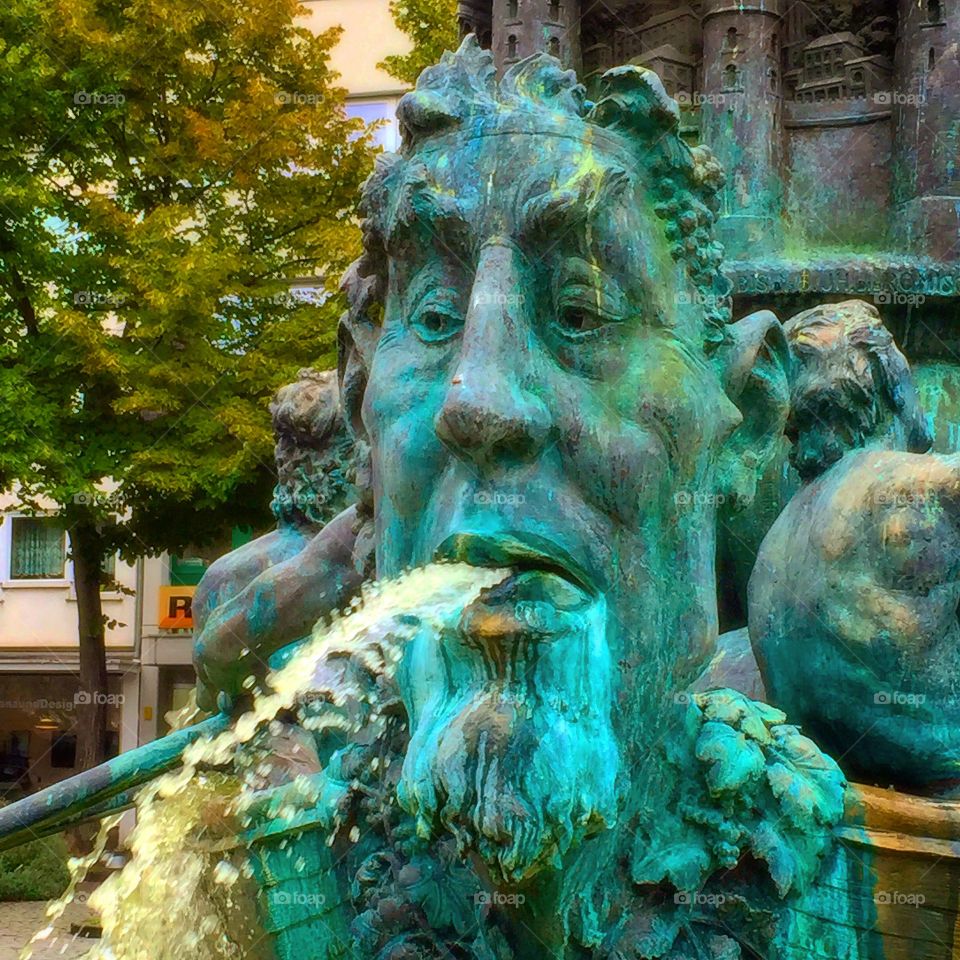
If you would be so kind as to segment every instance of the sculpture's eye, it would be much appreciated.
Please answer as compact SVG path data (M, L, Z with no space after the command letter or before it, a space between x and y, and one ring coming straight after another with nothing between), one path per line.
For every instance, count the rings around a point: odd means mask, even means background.
M419 339L427 343L435 343L444 341L456 335L462 327L462 318L456 310L448 304L433 302L421 306L410 319L410 326Z
M623 320L622 312L616 299L604 291L591 286L576 284L565 288L559 295L555 313L555 325L564 336L575 338L583 338L602 331Z
M604 320L588 310L575 306L562 307L558 312L557 324L565 333L577 335L598 329L605 325Z

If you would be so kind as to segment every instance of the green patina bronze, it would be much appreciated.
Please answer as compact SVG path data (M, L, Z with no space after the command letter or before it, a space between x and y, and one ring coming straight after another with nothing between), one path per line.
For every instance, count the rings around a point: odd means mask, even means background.
M758 957L884 960L888 955L873 891L882 872L867 812L882 802L848 787L843 772L796 724L842 758L843 768L924 790L954 776L954 724L911 703L864 702L873 689L917 697L920 683L952 697L956 648L956 458L925 456L932 430L920 406L940 370L913 380L905 360L872 308L848 303L799 315L784 326L766 310L734 322L716 235L724 175L709 151L683 142L677 108L653 73L631 65L606 72L591 103L573 74L542 54L518 62L497 81L491 56L470 39L423 75L398 108L404 148L381 158L363 193L363 253L344 279L350 306L340 328L340 404L351 435L356 503L289 551L267 556L268 543L222 564L230 589L209 581L196 654L203 704L220 703L222 727L249 679L284 661L316 620L348 605L364 582L443 560L511 571L443 625L415 628L393 677L362 660L340 665L363 679L369 723L348 735L311 735L307 702L250 742L250 757L272 771L238 836L254 866L260 919L277 960L542 960L734 960ZM183 745L168 738L32 804L0 812L0 833L63 822L85 806L118 805L137 781L168 767ZM718 521L738 591L751 569L750 631L718 640ZM773 707L717 681L735 675L741 690L767 686ZM941 435L955 406L946 403L932 432Z
M843 775L777 711L730 691L687 693L713 653L717 632L714 562L717 505L727 499L748 502L783 429L789 401L787 344L774 316L762 313L732 325L714 227L722 172L707 152L682 143L677 110L654 75L635 67L610 71L594 105L550 57L531 57L495 82L491 57L471 41L426 73L398 110L405 137L402 155L383 158L365 190L365 253L346 280L352 303L341 333L342 396L348 421L371 457L371 489L355 527L372 523L377 575L386 578L439 557L522 571L468 607L452 637L423 631L408 647L396 683L397 714L382 737L322 756L324 795L337 796L338 822L357 825L359 840L339 831L327 849L323 830L303 833L293 855L262 835L256 842L267 890L321 876L327 895L277 916L275 895L263 898L283 956L482 957L734 957L771 946L785 902L812 881L842 811ZM283 874L290 856L304 858L305 871Z

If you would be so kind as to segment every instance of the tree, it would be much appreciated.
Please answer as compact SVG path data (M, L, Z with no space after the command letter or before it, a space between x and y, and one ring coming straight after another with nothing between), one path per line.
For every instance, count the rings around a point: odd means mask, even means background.
M104 691L106 679L101 591L105 559L118 551L126 559L182 547L251 517L252 504L263 504L273 451L266 400L302 366L332 365L341 303L335 284L359 248L354 205L373 152L359 121L348 119L328 59L339 29L315 36L295 23L297 0L9 0L0 14L0 346L0 485L16 488L27 507L55 502L69 532L77 592L81 690ZM79 715L78 762L88 766L102 759L105 715L95 696ZM317 291L310 303L290 296L290 285L306 278Z
M390 0L390 10L395 23L413 42L413 48L408 54L387 56L379 66L398 79L412 86L424 68L437 63L445 50L456 50L459 44L457 9L456 0Z

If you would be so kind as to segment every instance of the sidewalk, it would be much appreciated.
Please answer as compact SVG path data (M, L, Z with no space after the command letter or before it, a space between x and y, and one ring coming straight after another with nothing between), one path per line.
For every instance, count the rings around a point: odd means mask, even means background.
M16 960L23 945L39 930L48 925L45 914L46 902L16 902L12 903L0 903L0 960ZM74 937L70 932L71 923L81 922L89 918L90 912L83 904L73 903L55 925L54 932L45 940L34 946L33 960L79 960L99 941L83 937Z

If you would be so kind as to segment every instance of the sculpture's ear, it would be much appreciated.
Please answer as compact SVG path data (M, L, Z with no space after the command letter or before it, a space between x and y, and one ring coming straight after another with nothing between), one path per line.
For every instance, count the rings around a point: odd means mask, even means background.
M362 410L370 366L380 331L367 315L348 310L341 318L338 330L338 370L342 411L348 430L354 442L351 458L354 472L353 480L359 497L358 516L361 521L354 550L354 564L357 570L367 570L372 577L375 566L375 541L373 523L373 496L371 452L366 431L362 419Z
M742 421L728 440L721 456L718 479L720 491L736 505L745 506L753 500L759 480L776 451L789 414L791 353L782 327L776 316L770 311L758 311L729 326L726 342L717 350L714 359L726 393L741 413Z
M933 444L933 437L920 401L911 369L906 358L889 337L890 344L881 349L870 351L870 359L873 376L887 403L894 411L903 429L906 449L913 453L927 453Z
M348 270L342 283L350 304L349 308L341 317L338 329L338 369L341 403L348 428L355 439L366 439L361 415L368 374L380 333L379 317L372 317L371 313L380 308L376 293L378 278L372 275L363 276L360 272L362 262L358 259Z

